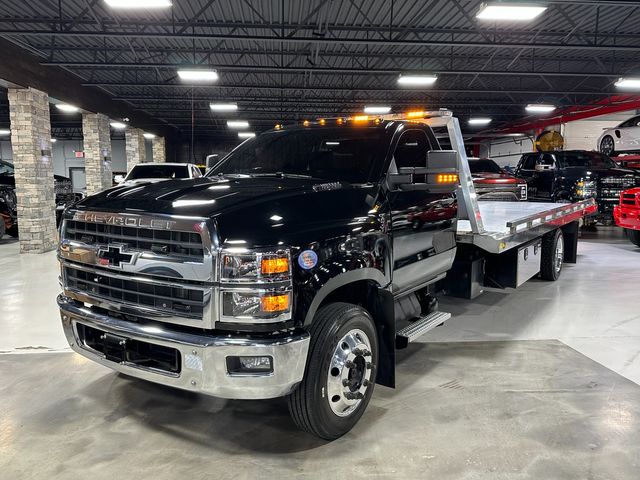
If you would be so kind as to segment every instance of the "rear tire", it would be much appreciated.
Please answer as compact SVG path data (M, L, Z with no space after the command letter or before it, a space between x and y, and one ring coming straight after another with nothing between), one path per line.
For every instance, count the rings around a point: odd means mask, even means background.
M561 228L545 234L542 239L541 264L540 273L540 277L545 280L552 281L556 281L560 276L564 260L564 239Z
M640 230L637 230L625 229L625 231L628 237L632 243L639 247L640 247Z
M613 138L609 134L601 140L599 148L600 152L608 156L614 156L615 152L615 142Z
M301 429L326 440L333 440L347 433L358 422L365 410L372 396L376 377L376 365L378 361L378 341L375 326L371 315L361 307L352 304L336 302L322 307L315 316L310 331L311 337L305 376L295 391L288 396L289 411L296 425Z

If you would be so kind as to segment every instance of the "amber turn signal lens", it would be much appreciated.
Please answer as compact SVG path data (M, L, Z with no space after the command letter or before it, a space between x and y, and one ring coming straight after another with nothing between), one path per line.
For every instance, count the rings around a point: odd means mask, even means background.
M289 309L289 294L285 294L283 295L276 295L264 296L260 298L261 304L261 310L264 312L276 312L285 311Z
M423 111L410 111L406 113L406 117L409 118L420 118L425 116L425 112Z
M458 175L456 174L437 174L436 177L436 183L457 183L459 179Z
M289 262L288 258L263 258L261 262L261 271L263 275L269 275L283 273L288 273L289 269Z

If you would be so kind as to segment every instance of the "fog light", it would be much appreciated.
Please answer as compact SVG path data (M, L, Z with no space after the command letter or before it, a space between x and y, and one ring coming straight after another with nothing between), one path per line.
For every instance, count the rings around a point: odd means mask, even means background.
M227 372L231 375L258 374L269 374L273 372L273 359L269 356L230 356L226 358L227 368Z

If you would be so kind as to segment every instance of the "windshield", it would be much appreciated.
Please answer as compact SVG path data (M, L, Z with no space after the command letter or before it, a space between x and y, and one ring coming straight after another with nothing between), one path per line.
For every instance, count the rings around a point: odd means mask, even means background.
M0 160L0 175L14 175L14 168L13 164L3 161Z
M385 153L380 147L384 131L378 127L345 127L310 128L305 130L279 131L268 132L243 143L209 171L208 176L220 174L246 174L257 175L278 174L301 175L326 180L354 183L367 183L377 157Z
M494 173L499 174L504 173L500 167L492 160L486 159L479 160L470 160L469 162L470 170L472 174L483 173Z
M579 151L575 152L556 152L555 155L557 160L562 168L572 167L589 168L613 168L617 166L613 161L606 156L596 152Z
M147 179L145 178L153 179L164 178L162 179L189 178L188 165L141 165L139 164L134 167L127 176L125 180Z

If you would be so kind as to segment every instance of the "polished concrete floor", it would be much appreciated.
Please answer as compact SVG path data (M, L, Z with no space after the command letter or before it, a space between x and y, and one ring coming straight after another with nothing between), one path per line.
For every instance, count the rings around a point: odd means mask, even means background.
M16 242L0 241L1 294L4 302L0 325L0 457L0 479L45 478L233 478L377 478L506 479L640 479L640 314L638 296L640 253L613 228L586 234L581 241L579 264L567 266L559 283L532 281L515 291L490 291L472 302L445 298L440 305L455 317L400 354L397 390L378 387L368 411L353 432L332 443L321 442L294 429L282 400L258 402L227 401L184 393L126 378L68 351L59 326L54 298L58 290L55 255L19 256Z

